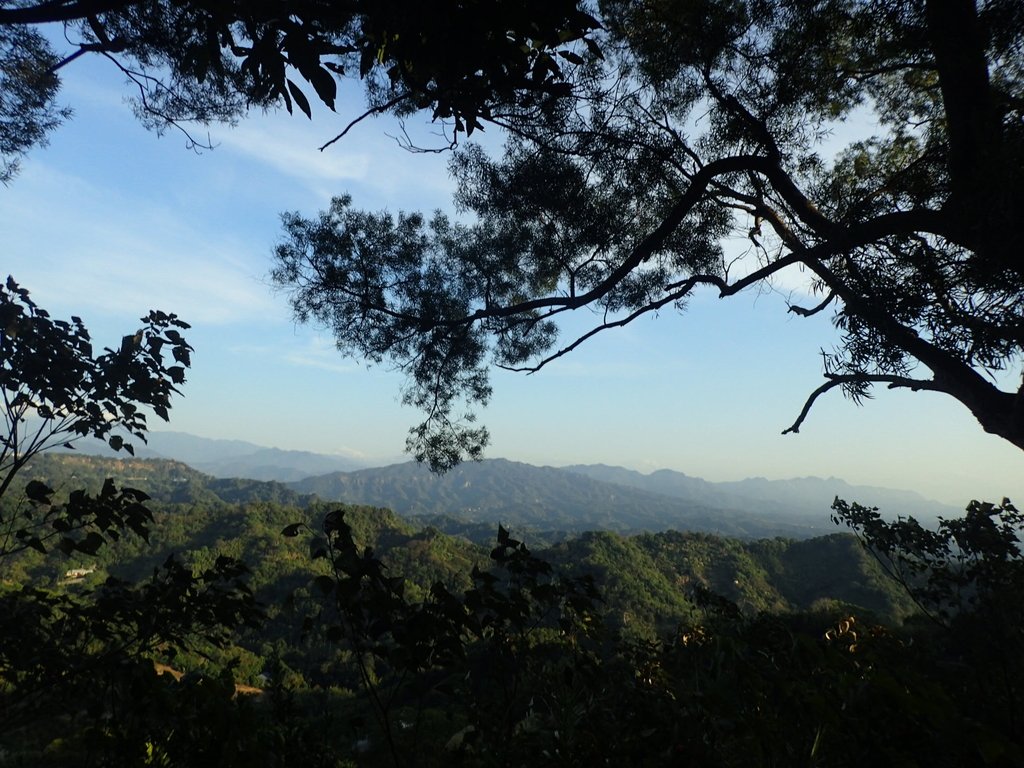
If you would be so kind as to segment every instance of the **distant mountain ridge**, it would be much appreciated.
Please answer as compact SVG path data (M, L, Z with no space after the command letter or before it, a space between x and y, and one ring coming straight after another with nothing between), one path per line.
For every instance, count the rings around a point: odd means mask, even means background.
M365 463L349 457L265 447L244 441L205 438L183 432L165 431L148 432L146 443L131 439L137 457L169 459L185 463L195 469L218 478L243 478L256 480L285 482L297 480L314 475L340 471L352 471L364 467ZM96 455L113 458L123 457L125 452L115 452L101 441L90 439L76 442L75 452L88 455Z
M769 480L759 477L737 481L711 482L668 469L663 469L647 474L619 467L598 464L567 466L564 470L602 481L716 507L748 509L754 507L767 514L801 514L811 516L827 514L835 497L877 507L888 516L903 515L931 521L938 516L950 517L959 515L963 510L928 499L914 492L870 486L852 485L839 478L804 477L781 480Z
M302 451L287 451L236 440L215 440L179 432L151 432L148 444L134 445L139 458L163 458L180 461L201 472L221 479L240 478L287 483L292 490L329 500L388 507L407 517L448 518L475 525L509 524L552 535L548 541L585 530L610 530L622 533L676 529L702 531L749 538L780 536L803 538L835 531L828 515L835 496L879 507L887 517L912 515L925 522L960 515L963 510L933 502L913 492L851 485L840 479L807 477L787 480L750 479L728 482L711 482L666 468L648 474L609 465L577 465L560 468L539 467L498 458L464 465L441 477L412 462L362 469L354 459ZM76 453L125 458L98 441L80 441Z
M475 523L499 523L548 532L577 533L588 530L608 530L622 533L667 530L692 530L749 538L780 536L803 538L834 532L828 513L831 496L816 514L808 514L807 509L762 511L747 503L738 506L709 495L703 500L681 498L590 477L584 473L526 464L499 459L464 464L440 477L413 462L346 473L333 473L287 484L294 490L328 500L387 507L404 516L448 516Z
M915 610L911 601L852 536L832 530L815 538L764 538L748 542L697 531L664 531L626 536L613 531L590 531L546 545L531 535L529 544L534 553L570 575L592 575L603 593L607 625L632 632L671 632L694 613L692 588L703 585L749 611L815 610L843 605L859 606L897 622ZM320 572L309 558L304 534L294 538L282 535L282 529L302 520L317 528L325 511L337 509L276 483L242 479L215 479L178 462L162 459L115 458L53 453L34 457L19 479L18 486L38 478L63 494L79 487L95 493L107 477L147 492L155 516L150 546L129 536L104 551L95 583L109 575L135 580L149 577L154 563L163 562L172 552L192 563L210 563L225 548L251 565L257 592L270 606ZM424 526L379 507L343 505L355 539L383 557L392 573L406 577L408 589L423 598L433 580L469 585L468 575L473 565L486 568L497 526L470 524L450 537L435 524ZM563 490L579 482L607 492L605 485L566 472L497 460L461 481L486 500L488 474L504 475L508 486L531 482L530 475L555 481L563 474ZM22 564L25 579L51 584L64 574L68 564L56 552L47 560L32 554ZM416 465L387 468L398 477Z

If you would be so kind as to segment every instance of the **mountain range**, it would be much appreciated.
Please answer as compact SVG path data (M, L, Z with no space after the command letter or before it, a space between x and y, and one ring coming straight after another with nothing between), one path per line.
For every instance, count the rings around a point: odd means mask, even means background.
M168 459L183 462L195 469L218 478L243 478L268 481L288 482L319 474L341 471L350 471L366 467L365 463L351 457L265 447L244 441L206 438L182 432L168 431L152 431L147 434L147 442L130 440L138 458ZM75 445L74 451L82 454L109 457L124 457L124 452L115 452L104 442L91 438L79 440Z
M449 518L472 523L501 524L551 533L573 534L588 530L610 530L622 533L668 530L694 530L744 538L785 537L806 538L836 531L829 512L835 496L878 507L889 517L912 515L924 521L957 515L958 510L927 500L912 492L851 485L837 478L805 478L773 482L760 478L732 483L712 483L667 469L648 475L617 467L597 465L561 468L541 467L500 459L463 464L442 476L412 462L351 472L332 473L289 483L292 490L330 500L386 507L406 517L417 517L433 523Z
M435 582L469 587L472 567L486 568L498 526L466 523L454 534L376 506L324 503L275 481L213 478L182 463L164 459L110 458L77 454L44 454L33 458L18 480L18 486L37 479L57 490L58 498L78 488L96 494L108 478L146 492L154 515L150 538L124 537L102 549L88 583L95 586L111 575L132 581L151 577L154 567L174 553L190 564L211 564L219 554L230 554L252 564L252 588L278 618L277 632L290 632L280 606L290 591L323 573L308 555L308 539L328 511L342 508L354 539L384 559L390 572L407 578L407 592L423 597ZM915 610L911 601L854 537L831 529L816 537L778 537L741 540L707 533L702 513L738 524L745 521L741 513L689 512L683 504L673 527L699 530L668 530L624 535L614 530L591 530L572 537L548 537L526 530L530 550L568 575L593 577L603 596L605 620L618 629L672 631L695 610L693 589L703 586L751 611L814 610L824 600L859 606L897 623ZM608 490L603 484L572 473L497 460L477 465L459 480L475 491L474 502L489 507L488 496L504 477L503 487L542 493L545 480L560 493L576 489L589 494L586 503L600 503L593 489ZM18 559L13 571L23 583L59 585L69 566L58 551L46 556L32 550ZM665 520L623 517L604 521L603 527L620 529L637 522L659 527ZM549 518L570 520L572 509L589 517L584 501L573 507L554 507ZM641 492L636 492L652 514L666 509ZM297 537L281 535L298 522L307 525ZM414 466L387 467L393 480ZM456 492L443 503L458 504ZM515 515L515 504L510 500L506 508ZM630 493L616 498L629 503Z
M735 481L711 482L676 471L664 469L646 474L620 467L600 465L572 465L563 469L602 481L717 507L753 509L763 514L804 515L812 517L820 515L823 509L828 510L835 497L879 507L883 513L890 515L914 516L920 519L932 519L938 516L949 517L959 515L963 510L925 498L916 492L872 486L852 485L839 478L808 477L774 480L758 477Z
M961 510L935 502L909 491L851 485L840 479L810 477L781 480L755 478L731 482L711 482L668 469L647 474L608 465L579 465L560 468L540 467L498 458L463 464L444 475L436 475L414 461L374 468L358 468L354 459L299 451L286 451L234 440L212 440L178 432L152 432L145 446L135 446L138 458L171 458L217 478L240 478L281 483L300 495L312 494L324 500L384 507L444 530L468 535L473 525L492 535L497 522L543 535L541 540L552 541L588 530L609 530L623 533L669 530L694 530L746 538L781 537L805 538L835 532L829 510L835 497L879 507L887 517L911 515L925 522L959 515ZM78 453L113 454L104 444L81 442Z

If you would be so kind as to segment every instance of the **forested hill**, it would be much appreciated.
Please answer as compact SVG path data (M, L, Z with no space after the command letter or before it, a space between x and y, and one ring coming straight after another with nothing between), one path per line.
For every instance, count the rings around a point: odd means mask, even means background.
M235 478L216 478L196 470L182 462L162 459L124 457L112 458L73 453L51 453L34 456L17 480L23 485L34 479L44 481L59 493L81 488L95 493L107 478L113 479L118 486L135 488L144 492L156 501L171 503L191 503L214 502L240 503L261 501L296 506L306 506L312 499L278 482Z
M744 486L725 492L717 491L718 485L673 472L675 482L639 487L647 476L616 468L580 467L557 469L495 459L463 464L441 477L412 462L381 468L330 474L289 483L290 488L326 499L388 507L405 516L447 516L478 523L502 523L544 531L580 532L593 529L626 532L673 530L693 530L747 538L782 536L805 538L834 532L828 513L838 487L855 494L877 489L862 489L835 481L768 483L770 487ZM872 494L850 498L881 505L901 498L899 491L887 496ZM912 511L902 507L886 511L905 514ZM913 511L925 508L929 502L916 497L921 502ZM780 496L775 489L780 486L791 491ZM942 505L932 505L931 510L943 510Z
M889 516L913 514L926 521L940 514L953 518L958 512L910 493L849 485L840 480L811 478L785 481L748 480L734 483L712 483L667 469L647 475L620 468L597 465L553 469L498 459L466 464L440 477L412 462L373 469L328 474L289 483L233 478L215 478L180 462L161 459L111 458L72 453L37 456L22 477L22 483L36 477L54 477L57 489L79 487L98 489L107 476L122 485L140 488L156 500L173 503L266 501L303 507L316 498L326 501L386 507L407 518L484 543L491 538L497 522L531 534L533 544L556 541L586 531L603 530L624 533L689 530L753 539L778 536L808 538L835 532L828 509L835 495L881 507Z
M751 538L780 535L803 537L818 535L831 529L827 514L814 521L782 514L769 517L739 509L717 508L604 482L556 469L496 459L461 465L444 475L433 474L425 467L410 463L346 473L334 473L289 484L291 488L328 499L388 507L403 515L448 515L474 522L504 523L511 526L576 533L589 530L628 532L668 530L693 530Z
M607 605L606 621L622 629L657 626L666 631L693 618L693 589L703 587L734 602L745 612L832 611L844 605L857 612L868 611L891 622L899 622L916 611L911 600L895 582L883 574L877 563L852 535L838 533L807 540L769 539L750 542L706 534L669 531L625 537L609 532L591 532L543 551L546 559L571 573L592 575L600 586Z
M571 574L593 576L602 593L608 623L630 633L666 632L694 615L693 590L702 586L730 599L746 611L807 611L849 604L896 623L912 611L909 600L850 535L835 533L812 539L773 538L747 542L707 533L670 531L625 536L611 531L591 531L548 548L530 546L538 555ZM267 605L278 606L289 590L300 588L322 571L309 559L305 539L283 537L281 529L301 520L316 529L325 513L338 505L321 503L276 483L216 480L175 462L135 459L116 460L85 456L45 455L36 457L22 477L42 480L59 489L96 488L109 476L120 484L132 484L151 495L156 518L150 546L131 538L103 550L89 581L96 584L109 574L132 579L143 578L173 551L192 565L209 564L218 553L241 558L253 568L253 585ZM423 594L434 579L463 584L474 564L484 566L498 526L479 523L472 531L476 543L444 534L431 527L420 528L378 506L345 505L360 547L370 546L391 565L393 574L408 577L413 594ZM585 478L506 462L488 462L476 467L503 469L507 492L528 490L531 475L563 479L566 493L581 485ZM58 584L70 563L56 551L45 558L29 551L13 570L36 584ZM499 487L469 482L483 501ZM284 634L283 615L269 631ZM293 651L292 662L300 670L305 662Z

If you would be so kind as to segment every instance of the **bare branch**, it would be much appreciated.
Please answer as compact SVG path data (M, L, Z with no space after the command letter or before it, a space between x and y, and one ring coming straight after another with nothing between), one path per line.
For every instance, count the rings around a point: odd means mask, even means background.
M809 317L821 312L836 298L835 293L830 291L824 299L817 305L809 309L795 305L789 305L788 312L794 313L803 317Z
M109 52L103 49L96 50L110 60L138 89L141 108L145 113L158 118L179 131L185 136L188 149L198 151L202 149L213 150L214 144L209 140L205 143L196 140L189 131L181 123L189 118L175 118L160 111L151 104L147 95L147 82L166 90L166 86L157 78L128 68Z
M442 154L454 150L458 145L458 138L455 132L450 138L444 129L444 125L442 121L442 130L434 134L443 140L443 144L432 147L425 147L417 145L409 134L404 120L399 120L401 136L396 136L386 133L388 137L393 139L402 149L413 154Z
M367 118L373 116L383 113L396 106L410 97L410 94L403 94L394 98L383 104L372 107L348 123L344 129L336 136L318 148L321 152L340 140L355 126Z
M587 340L604 330L625 326L644 314L662 309L669 304L686 296L698 285L708 285L718 288L720 299L733 295L783 269L801 261L801 257L791 254L788 256L777 260L731 284L716 275L706 274L693 275L686 279L666 285L667 295L636 310L626 317L611 321L605 321L579 337L570 345L543 359L534 366L513 367L498 365L503 369L515 372L535 373L552 361L574 350ZM544 319L572 307L563 306L545 313Z
M907 388L913 391L926 390L948 393L948 389L933 380L922 380L899 376L879 374L847 374L843 375L830 375L828 380L812 392L805 403L799 415L792 425L780 434L798 433L801 425L805 420L814 404L819 397L834 388L849 384L882 383L887 384L889 389L902 388Z

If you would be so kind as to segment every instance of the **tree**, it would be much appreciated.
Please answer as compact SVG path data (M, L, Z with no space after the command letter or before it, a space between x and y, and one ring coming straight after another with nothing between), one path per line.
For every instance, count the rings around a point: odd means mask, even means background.
M284 216L285 238L277 250L275 280L290 290L296 317L331 327L341 351L375 361L390 360L409 375L405 400L423 409L427 418L410 432L409 449L438 469L479 454L488 438L472 411L489 399L488 366L535 372L598 333L667 307L680 307L697 290L707 286L723 297L769 282L784 270L803 270L816 296L808 306L793 303L788 310L804 317L831 310L842 339L824 354L824 378L786 432L798 432L817 398L836 388L858 403L876 386L942 392L966 406L984 429L1024 449L1024 396L1018 363L1024 346L1024 268L1013 222L1024 212L1024 56L1024 5L1016 0L829 0L818 2L772 0L608 0L600 5L601 32L584 62L568 71L572 94L540 109L529 103L509 103L489 116L509 137L501 158L467 145L453 155L458 205L476 220L464 225L444 218L359 212L344 196L317 217ZM585 307L596 310L595 326L576 340L558 341L558 315ZM831 156L828 135L844 121L872 127L872 132ZM729 238L748 244L740 255L725 247Z
M135 453L130 439L146 440L147 418L140 406L150 408L159 417L167 421L171 397L184 381L192 349L179 332L190 327L174 315L155 311L142 318L143 328L123 337L119 350L107 349L94 358L90 335L79 317L72 317L70 321L56 320L32 301L28 292L9 277L0 290L0 390L3 430L0 436L0 498L10 489L13 480L36 454L61 444L70 447L79 438L89 436L107 441L112 449ZM48 514L0 517L4 538L0 542L0 555L9 554L12 539L42 550L41 529L47 539L62 533L60 527L52 527ZM108 520L112 526L134 519L136 531L141 524L131 498L110 489L102 508L111 511L116 497L129 517ZM28 499L38 505L49 506L49 490L35 485L28 488ZM82 514L94 521L97 513L82 510Z
M68 111L56 105L56 93L59 86L58 78L51 71L57 62L44 38L32 29L0 27L0 183L8 183L17 171L19 158L34 146L44 143L46 135L68 116Z
M67 114L56 106L59 70L84 54L107 57L134 89L136 111L143 122L159 131L173 125L187 132L187 123L233 122L250 108L294 107L311 117L313 99L334 110L340 77L358 77L367 83L369 108L363 117L390 109L403 113L430 108L435 118L452 120L455 132L479 129L498 103L511 99L542 103L565 92L559 61L576 60L571 44L592 29L596 22L571 0L530 0L526 2L462 2L411 0L335 2L282 0L258 3L230 0L60 0L45 2L2 1L0 5L0 152L8 164L41 140ZM61 26L70 51L60 54L41 30Z
M834 523L846 525L889 575L904 588L936 630L935 645L942 649L945 660L956 659L956 666L969 670L971 674L956 673L958 698L967 703L966 709L981 721L996 727L1016 742L1020 737L1022 722L1021 700L1024 693L1024 667L1022 661L1024 616L1018 596L1024 583L1024 560L1021 553L1021 534L1024 529L1024 515L1005 498L1000 504L971 501L963 518L940 520L936 529L924 528L913 518L886 522L876 509L836 499L832 506Z
M65 740L95 738L121 753L106 764L137 764L173 708L152 664L155 652L172 653L199 643L225 644L237 626L255 624L262 614L244 580L247 570L239 561L221 556L208 568L194 572L171 556L138 585L110 577L92 591L46 589L32 583L0 582L0 748L19 754L41 731L48 740L55 736L45 725L59 720ZM89 334L80 318L53 320L10 276L0 292L0 402L4 420L0 446L0 568L29 550L92 557L106 544L132 532L146 540L153 517L143 491L117 487L109 478L95 495L78 489L62 495L38 480L15 484L34 456L61 443L68 447L85 435L106 440L114 450L134 451L127 439L145 439L147 407L166 420L171 397L184 381L192 349L178 331L189 326L175 316L155 311L142 318L143 328L123 337L120 347L94 356ZM152 707L127 718L119 710L143 689L159 700ZM230 702L231 689L218 702Z

